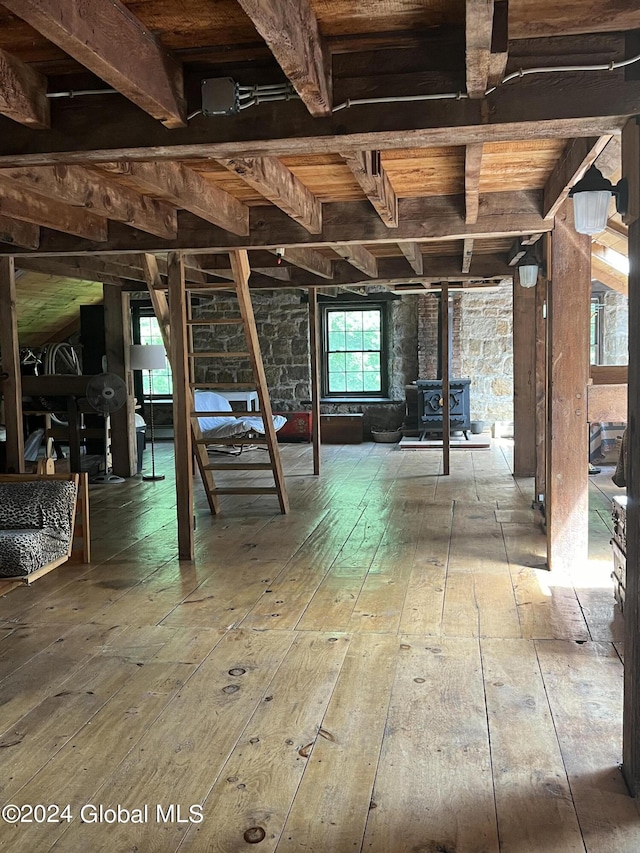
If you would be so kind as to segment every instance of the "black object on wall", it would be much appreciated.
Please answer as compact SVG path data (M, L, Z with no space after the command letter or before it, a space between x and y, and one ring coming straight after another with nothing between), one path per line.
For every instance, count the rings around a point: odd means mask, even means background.
M103 360L106 355L106 347L104 305L80 305L80 343L82 347L82 373L88 375L94 375L104 373ZM100 455L104 453L104 442L99 439L86 439L86 449L88 453ZM101 428L104 423L103 417L97 415L88 414L84 416L86 427Z
M104 305L80 305L80 342L82 346L82 356L83 374L92 375L103 373L103 359L106 353Z

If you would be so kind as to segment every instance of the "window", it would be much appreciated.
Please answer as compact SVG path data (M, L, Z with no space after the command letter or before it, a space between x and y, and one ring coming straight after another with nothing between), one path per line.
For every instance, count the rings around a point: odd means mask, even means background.
M156 316L147 312L144 307L133 313L134 321L133 339L135 343L146 345L155 344L164 344ZM153 370L153 397L172 397L172 376L169 362L165 355L165 369ZM142 394L146 400L151 396L149 371L137 372L142 376ZM139 391L135 392L139 397Z
M323 397L387 397L387 382L385 332L385 304L351 304L334 302L323 306Z

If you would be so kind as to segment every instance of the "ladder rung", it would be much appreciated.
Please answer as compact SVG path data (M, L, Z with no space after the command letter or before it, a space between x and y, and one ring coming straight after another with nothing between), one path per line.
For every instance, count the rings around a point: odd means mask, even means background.
M190 388L195 389L207 389L214 390L218 389L225 390L231 390L235 389L240 390L249 390L253 391L256 390L255 382L253 383L219 383L190 383Z
M267 443L266 438L258 437L251 438L243 437L230 437L226 438L211 437L207 438L196 439L197 444L216 446L217 445L266 445Z
M225 280L227 281L214 284L209 282L204 284L190 283L187 290L191 293L197 293L215 291L221 290L228 291L235 294L236 289L233 280Z
M188 356L192 358L248 358L251 353L238 351L221 352L203 351L197 351L195 352L189 352Z
M197 418L205 417L222 416L239 418L248 417L261 416L263 412L256 410L230 411L229 410L219 411L206 411L191 411L191 417L199 417Z
M198 319L191 319L187 320L187 325L199 325L203 326L212 325L230 325L234 324L239 325L243 323L242 317L232 318L210 319L196 320Z
M235 488L232 487L228 488L217 488L213 490L213 493L217 495L250 494L277 494L278 492L277 488L273 487L245 487L243 488L239 487Z
M220 462L218 463L213 463L203 466L205 470L213 470L217 471L232 470L272 470L273 466L269 463L230 463Z

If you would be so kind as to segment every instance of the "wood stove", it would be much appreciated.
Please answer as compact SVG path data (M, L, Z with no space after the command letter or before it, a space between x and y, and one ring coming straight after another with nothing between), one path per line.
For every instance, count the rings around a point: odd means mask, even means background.
M418 391L418 427L423 434L431 432L442 433L443 425L443 415L442 380L417 380L416 384ZM471 428L470 411L470 399L469 395L470 379L449 379L450 419L451 430L463 431L466 439L470 438L466 432Z

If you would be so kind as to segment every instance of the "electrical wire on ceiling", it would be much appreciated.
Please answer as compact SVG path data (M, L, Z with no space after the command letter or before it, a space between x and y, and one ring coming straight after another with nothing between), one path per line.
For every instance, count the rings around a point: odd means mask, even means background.
M46 97L50 99L68 98L71 99L80 96L106 94L117 94L118 90L110 88L103 89L83 90L68 90L57 92L46 93Z
M589 65L534 67L526 69L520 69L504 77L500 84L490 88L485 92L485 96L489 96L501 86L511 81L528 75L561 72L567 72L612 71L632 64L640 60L640 53L626 60ZM333 108L332 112L337 112L355 105L416 101L441 100L453 99L457 100L470 98L467 93L459 91L447 93L392 97L381 97L357 99L349 99Z
M291 83L247 86L236 84L238 104L238 111L263 103L300 99ZM535 74L571 72L612 71L625 67L640 61L640 53L628 59L588 65L551 66L520 69L509 74L497 85L486 90L485 96L489 96L500 87L516 79ZM331 112L335 113L353 106L390 103L469 99L469 95L461 91L454 92L397 96L386 96L352 99L348 98L334 107ZM116 89L98 89L94 90L71 90L47 93L47 98L72 98L86 95L117 94ZM187 115L188 121L203 113L201 108Z

